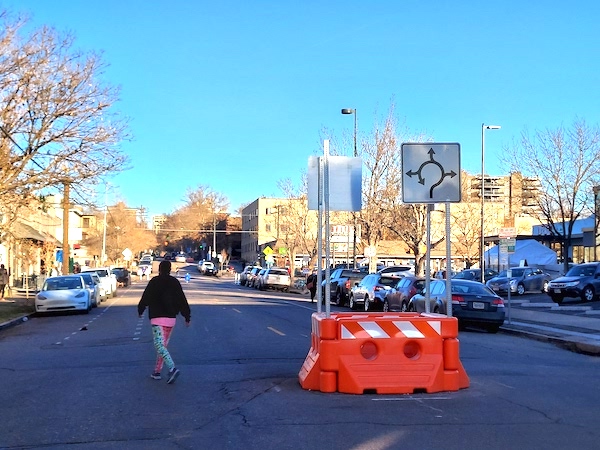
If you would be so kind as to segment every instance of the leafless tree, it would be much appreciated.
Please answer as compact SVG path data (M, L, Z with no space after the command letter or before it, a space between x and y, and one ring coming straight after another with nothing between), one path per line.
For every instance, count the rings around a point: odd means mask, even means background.
M569 128L562 126L555 129L537 130L532 135L527 131L523 131L519 140L505 149L503 161L507 163L513 172L521 172L524 176L537 176L541 185L540 194L537 198L537 207L532 211L548 230L550 234L561 238L565 269L568 269L568 258L571 248L574 222L583 216L594 212L593 188L600 183L600 129L596 126L590 126L584 120L576 118Z
M218 230L225 230L228 216L227 211L230 202L224 195L213 190L208 185L200 185L194 189L187 189L184 205L169 215L161 227L160 240L168 243L168 247L176 250L189 248L197 248L201 242L206 242L212 247L213 231ZM215 235L214 239L219 244L225 243ZM218 252L223 249L223 245L217 245L219 248Z
M74 193L87 191L104 178L127 167L127 157L119 151L119 144L127 137L127 122L113 109L120 90L103 82L102 77L105 66L99 54L83 52L74 48L74 38L71 34L62 35L50 27L43 27L25 32L26 19L16 18L5 12L0 12L0 196L3 200L10 199L12 211L28 203L32 195L59 188L67 182L74 187Z

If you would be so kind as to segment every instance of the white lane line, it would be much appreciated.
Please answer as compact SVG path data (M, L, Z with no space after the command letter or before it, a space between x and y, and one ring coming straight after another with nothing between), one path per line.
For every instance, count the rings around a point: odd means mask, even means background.
M281 336L285 336L286 335L282 332L272 327L267 327L269 330Z

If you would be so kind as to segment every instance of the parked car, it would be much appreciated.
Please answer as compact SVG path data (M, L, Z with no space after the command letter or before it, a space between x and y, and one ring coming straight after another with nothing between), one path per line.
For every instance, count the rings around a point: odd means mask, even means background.
M93 305L90 292L86 285L84 278L79 274L75 275L70 275L51 277L46 279L40 291L36 294L35 301L35 308L36 312L41 313L64 311L82 311L88 314Z
M358 284L352 288L349 297L349 305L352 310L357 309L358 303L362 303L364 311L370 311L376 309L383 309L384 300L387 293L399 280L395 277L388 277L379 273L367 274Z
M131 274L129 270L125 268L114 268L113 267L112 272L116 277L117 281L117 285L120 285L124 287L128 287L131 283Z
M425 287L425 278L412 275L403 276L388 292L384 300L383 311L407 311L409 302L411 298Z
M349 293L353 286L367 276L367 272L356 269L347 269L339 268L330 273L330 302L340 306L345 306L349 299ZM325 298L325 285L327 284L327 280L322 281L322 297Z
M266 269L264 273L260 275L257 281L258 286L259 290L272 289L280 290L284 292L288 292L290 287L291 278L287 269L286 268L273 267Z
M85 267L81 272L95 272L99 277L106 293L108 298L112 298L117 295L117 280L115 275L111 273L110 269L103 267L97 268L93 268Z
M527 292L548 292L548 286L551 279L550 274L543 272L540 268L526 267L515 267L511 269L511 275L509 278L507 270L500 272L497 276L490 279L486 284L489 287L496 293L508 292L515 293L518 295L522 295Z
M393 276L400 277L408 275L415 275L414 269L412 266L404 265L396 265L392 266L385 266L376 272L388 276Z
M254 281L256 277L262 269L262 267L258 266L254 266L246 276L246 280L245 285L249 287L253 287L254 285Z
M593 262L589 263L585 263L573 266L564 276L555 279L550 282L548 286L548 294L556 304L561 304L565 297L571 297L580 298L584 301L593 301L596 296L600 295L600 262Z
M455 279L462 279L476 281L481 281L481 269L477 268L475 269L466 269L456 274L451 278ZM498 272L492 269L486 268L488 269L484 269L484 283L495 277L498 276Z
M248 278L252 270L253 269L257 267L261 268L258 266L251 265L247 265L241 273L240 276L240 285L245 286L249 285L248 284Z
M504 300L487 286L479 282L459 279L450 279L451 291L452 315L458 319L459 326L462 330L466 326L475 326L484 328L492 333L496 333L504 322L505 316ZM446 280L431 280L429 288L430 312L443 314L447 313ZM425 312L426 293L424 288L420 293L413 296L408 305L408 311Z
M179 262L184 263L187 261L187 255L183 253L180 253L176 255L174 259L175 259L175 262Z
M101 302L106 300L106 295L103 288L101 286L101 282L97 274L90 272L84 272L79 274L84 280L87 289L89 290L92 301L92 307L97 307Z
M254 289L259 289L260 284L263 276L265 273L267 269L265 268L261 268L255 275L252 279L251 283L251 287L256 288Z

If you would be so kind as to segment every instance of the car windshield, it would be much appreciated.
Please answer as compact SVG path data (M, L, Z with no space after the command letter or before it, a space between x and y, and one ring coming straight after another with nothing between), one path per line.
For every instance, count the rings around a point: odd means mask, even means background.
M284 269L271 269L269 272L269 274L280 275L288 275L288 272Z
M566 274L566 276L579 277L589 276L593 276L596 270L596 266L573 266Z
M523 268L513 268L512 271L512 275L510 276L518 278L523 276L524 270ZM507 272L507 270L503 270L503 271L499 273L498 277L508 277Z
M479 295L490 295L494 296L495 294L486 286L482 284L478 283L452 283L451 288L452 293L472 294Z
M56 278L48 279L45 283L43 290L49 291L60 290L68 290L81 289L82 287L81 279L78 276L77 278L73 277L74 278Z

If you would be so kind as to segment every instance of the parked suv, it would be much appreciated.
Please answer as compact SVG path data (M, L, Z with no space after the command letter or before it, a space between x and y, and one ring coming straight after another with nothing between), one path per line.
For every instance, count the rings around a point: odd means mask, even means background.
M257 280L258 289L262 290L271 288L274 289L281 290L284 292L288 292L289 290L291 279L288 270L284 268L272 267L267 269Z
M350 309L356 310L358 303L363 303L363 307L365 312L377 309L383 310L385 296L398 281L398 277L388 277L378 273L369 274L353 287L350 293L349 303Z
M591 263L585 263L574 266L563 276L555 279L550 282L548 288L548 294L556 304L562 304L564 297L578 297L585 301L593 301L595 297L600 294L600 262L593 262Z
M115 275L111 273L110 268L85 268L81 271L86 272L95 272L99 276L101 283L108 298L112 298L116 296L117 288L117 280Z

